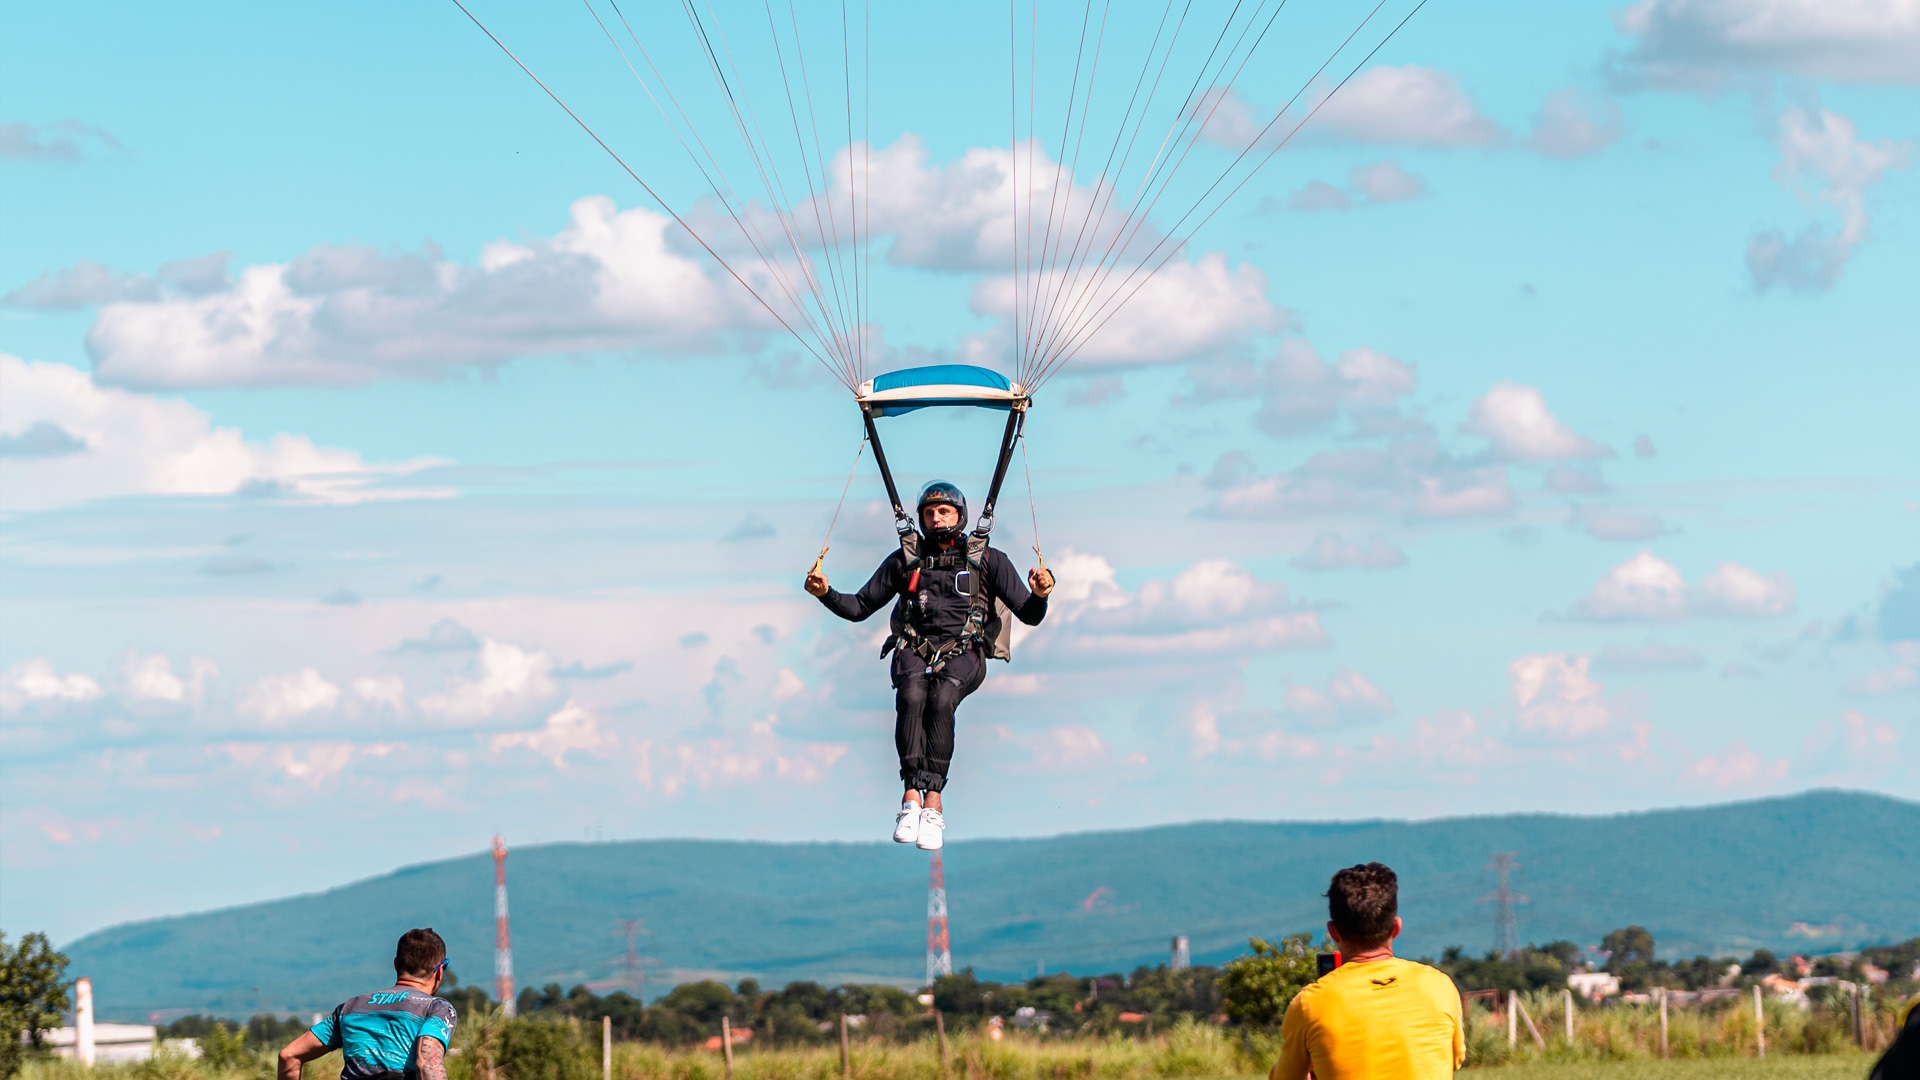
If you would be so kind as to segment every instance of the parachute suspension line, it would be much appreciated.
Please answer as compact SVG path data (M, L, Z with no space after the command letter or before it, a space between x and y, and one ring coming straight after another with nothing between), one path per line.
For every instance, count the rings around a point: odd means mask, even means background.
M1114 159L1126 134L1127 122L1133 118L1135 105L1141 104L1140 116L1134 125L1134 138L1128 140L1128 153L1121 157L1119 169L1123 171L1161 80L1157 75L1144 105L1140 103L1140 90L1153 66L1153 60L1173 5L1173 0L1168 0L1125 111L1116 129L1115 138L1100 172L1102 179L1089 203L1067 263L1067 268L1062 287L1065 294L1076 296L1082 281L1082 270L1098 239L1118 185L1109 178L1115 175ZM1193 1L1189 0L1160 65L1163 74ZM1024 383L1030 373L1023 357L1021 379ZM1056 304L1049 307L1049 319L1057 308ZM1096 205L1099 211L1098 221L1093 219ZM1083 254L1082 243L1088 244ZM1089 223L1092 228L1089 242Z
M1398 22L1391 31L1364 56L1305 116L1290 129L1286 135L1237 182L1231 190L1195 225L1172 251L1159 261L1148 275L1125 299L1131 299L1151 278L1169 260L1232 199L1259 170L1279 152L1313 117L1329 101L1400 31L1425 5L1428 0L1419 0L1411 11ZM1231 172L1239 163L1279 121L1285 114L1287 110L1283 108L1261 131L1249 145L1229 166L1226 173L1203 193L1200 200L1195 203L1195 210L1199 206L1219 183L1223 182ZM1062 357L1059 363L1063 363L1077 353L1106 322L1112 318L1113 312L1109 313L1085 335L1073 349ZM1387 0L1380 0L1368 17L1346 40L1334 53L1336 57L1352 39L1381 8ZM1194 211L1190 210L1187 215L1183 215L1182 222ZM1296 101L1300 94L1295 94ZM1331 64L1331 56L1327 63ZM1327 65L1323 64L1321 70Z
M720 52L727 52L727 65L733 68L736 81L740 71L734 62L723 31L715 20L714 33L721 37L721 51L716 53L711 35L691 0L682 0L681 7L700 42L711 74L725 96L737 130L776 211L786 224L796 253L796 259L810 284L822 319L830 329L835 353L842 365L842 377L850 387L857 386L844 337L835 323L814 269L812 260L806 255L790 210L791 202L786 193L785 183L773 158L750 97L745 93L744 84L737 95L720 61ZM757 143L754 137L756 131L761 136Z
M812 355L831 370L838 370L755 289L688 223L655 191L550 88L536 75L482 22L459 0L451 0L479 28L587 134L678 224L687 231L718 264L757 301Z
M1169 157L1169 141L1164 139L1162 152L1140 190L1154 192L1145 207L1138 209L1138 197L1114 239L1121 253L1132 245L1220 106L1230 95L1233 87L1287 3L1281 0L1259 35L1241 57L1232 77L1224 86L1216 86L1219 76L1241 51L1247 35L1265 10L1268 0L1261 0L1212 75L1207 75L1221 43L1232 29L1234 14L1230 16L1180 109L1177 122L1169 132L1170 148L1179 152L1177 158ZM1067 317L1057 322L1043 352L1042 367L1057 352L1063 336L1070 342L1073 336L1069 329L1085 323L1078 318L1088 303L1097 297L1117 267L1119 260L1108 265L1103 257L1102 271L1079 296ZM1113 291L1118 293L1158 249L1157 244ZM1194 123L1200 105L1210 93L1213 99L1201 121ZM1201 95L1199 89L1204 84L1215 88ZM1159 180L1157 191L1153 187L1156 176ZM1235 16L1242 5L1236 5Z
M1037 0L1030 0L1029 71L1029 119L1026 144L1027 155L1027 173L1024 185L1026 210L1025 247L1025 260L1020 279L1013 284L1017 303L1023 290L1024 277L1032 273L1034 147L1035 139L1037 48ZM1025 337L1022 343L1022 356L1029 352L1033 331L1033 311L1030 304L1027 309Z
M1079 91L1079 79L1085 60L1085 47L1093 0L1086 0L1083 11L1083 22L1079 35L1072 81L1063 120L1059 151L1055 155L1055 173L1050 187L1046 223L1042 237L1038 273L1030 272L1026 283L1029 311L1037 311L1042 291L1042 283L1046 274L1056 209L1061 189L1061 175L1067 155L1067 144ZM1072 186L1072 176L1068 176L1068 188Z
M813 209L829 279L829 288L835 299L834 308L828 307L823 290L818 300L825 320L834 330L834 334L851 380L857 385L851 358L851 350L845 336L845 308L839 297L840 289L833 262L823 230L819 229L819 209L817 196L812 187L811 171L794 112L790 83L784 87L790 114L794 116L795 139L802 158L801 174L808 184L808 203ZM739 100L746 108L746 118L750 120L753 133L758 135L760 142L755 145L743 124L742 133L756 159L764 155L778 193L779 204L788 207L792 205L785 183L771 150L772 144L765 134L726 34L709 0L707 4L709 19L713 25L712 33L719 38L721 53L725 54L727 68L732 70L734 81L740 83ZM784 84L785 76L784 54L775 29L769 4L765 8ZM683 6L694 19L704 39L707 32L690 0L683 0ZM715 72L732 101L734 92L726 82L725 73L717 67L718 57L714 56ZM809 275L818 291L817 277L811 269L812 261L802 254L802 258L809 267ZM841 317L837 323L833 317L836 307Z
M1021 273L1020 252L1020 211L1022 203L1018 163L1017 82L1017 1L1009 0L1009 104L1010 134L1008 172L1013 206L1011 245L1013 267L1011 279L1014 305L1013 317L1014 323L1013 341L1020 350L1016 366L1015 378L1024 382L1023 373L1025 354L1023 334L1024 314L1020 296Z
M867 435L863 432L856 454L856 458L843 486L843 491L837 504L824 539L822 548L809 573L818 572L829 549L831 538L850 488L851 482L857 472L867 441Z
M824 342L828 336L819 327L806 305L802 302L785 270L771 255L771 246L753 223L750 211L743 219L745 204L693 125L616 3L609 0L609 5L626 29L637 50L659 78L665 91L713 168L713 175L702 163L643 77L639 73L589 0L582 1L684 150L754 251L759 257L809 330Z
M1101 278L1112 269L1105 262L1113 253L1121 237L1127 234L1127 223L1133 219L1139 207L1141 197L1151 186L1167 159L1166 149L1170 142L1177 143L1177 133L1184 133L1183 117L1190 125L1192 117L1188 108L1199 88L1206 80L1208 70L1212 67L1214 58L1218 55L1220 46L1232 29L1239 12L1244 5L1244 0L1237 0L1194 80L1186 99L1177 112L1147 173L1142 179L1132 198L1126 215L1100 259ZM1023 372L1029 375L1036 373L1043 366L1042 351L1030 345L1024 359ZM1169 60L1178 34L1174 40L1169 41L1167 56ZM1022 378L1029 388L1037 384L1029 378ZM1182 25L1191 6L1190 2L1188 8L1183 10ZM1162 71L1164 75L1165 64L1163 60ZM1263 8L1267 0L1261 0ZM1156 77L1156 92L1159 81ZM1146 117L1143 111L1142 124ZM1029 326L1034 321L1030 317Z
M1032 524L1033 549L1040 569L1051 577L1051 572L1047 567L1041 550L1037 518L1037 507L1031 477L1030 463L1027 452L1026 439L1023 425L1020 437L1023 470L1029 495L1030 517Z
M1287 104L1280 109L1272 120L1255 135L1220 175L1181 217L1168 232L1127 274L1120 284L1095 302L1090 313L1076 321L1061 346L1054 350L1038 380L1042 381L1079 351L1149 280L1182 248L1201 227L1217 213L1260 167L1278 151L1279 145L1257 164L1196 226L1174 244L1165 257L1160 259L1140 282L1129 291L1127 288L1161 249L1178 236L1182 225L1202 206L1215 189L1229 177L1241 162L1287 114L1299 99L1319 78L1325 70L1352 42L1384 5L1385 0L1380 0L1369 13L1301 86ZM1385 45L1426 1L1422 1L1361 61L1362 65ZM1310 112L1287 136L1287 141L1312 117ZM1358 72L1358 66L1336 87L1335 92ZM1315 106L1314 113L1332 97L1331 92ZM1245 60L1235 74L1236 79L1245 65ZM1276 8L1275 17L1280 13ZM1199 131L1194 133L1197 140ZM1199 130L1204 130L1204 122ZM1162 195L1166 191L1163 184ZM1192 142L1187 145L1190 151Z
M1067 184L1061 203L1062 220L1060 229L1054 237L1053 250L1049 258L1043 251L1043 267L1039 283L1046 294L1043 304L1046 317L1050 317L1059 292L1058 274L1061 250L1066 238L1066 220L1070 220L1071 202L1088 120L1092 110L1093 97L1104 46L1104 36L1111 10L1111 0L1105 0L1102 22L1098 33L1086 90L1081 106L1079 127L1075 137L1072 161L1066 166ZM1061 157L1065 158L1064 136ZM1050 198L1050 219L1054 216ZM1070 102L1069 119L1072 111Z
M823 146L794 2L788 0L788 4L803 92L809 114L809 123L814 145L814 160L820 171L821 188L817 193L813 187L811 166L807 166L806 153L789 87L788 100L803 164L809 169L807 176L809 197L818 224L821 204L826 206L827 231L831 234L831 248L823 236L823 255L827 261L830 281L834 284L835 301L839 308L843 333L848 334L851 354L851 325L855 320L850 310L857 305L851 299L852 284L847 269ZM768 8L770 30L772 26L770 0L765 0L764 6ZM784 84L787 77L783 58L780 65Z

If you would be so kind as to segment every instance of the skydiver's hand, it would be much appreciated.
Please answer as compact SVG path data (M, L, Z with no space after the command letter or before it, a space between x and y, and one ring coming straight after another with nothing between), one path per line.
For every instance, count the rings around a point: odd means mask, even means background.
M807 575L804 585L806 592L817 597L824 597L829 589L827 576L822 572L814 570Z
M1037 568L1029 571L1028 580L1030 588L1034 595L1044 599L1052 592L1055 586L1055 582L1051 571Z

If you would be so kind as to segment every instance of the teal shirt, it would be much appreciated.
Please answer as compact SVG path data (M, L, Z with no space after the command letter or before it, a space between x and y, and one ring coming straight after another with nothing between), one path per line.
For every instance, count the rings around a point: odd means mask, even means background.
M396 988L356 996L339 1006L310 1031L323 1045L343 1051L342 1080L419 1080L414 1047L421 1036L431 1037L449 1047L457 1018L454 1008L445 1000L405 988Z

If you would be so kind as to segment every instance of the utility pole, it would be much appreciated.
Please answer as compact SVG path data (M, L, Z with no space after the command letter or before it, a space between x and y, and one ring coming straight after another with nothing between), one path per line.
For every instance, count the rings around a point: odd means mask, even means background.
M931 987L939 976L953 974L949 943L947 907L942 855L940 850L932 852L928 906L926 982Z
M495 964L496 995L501 1004L503 1015L509 1019L515 1018L517 1010L514 995L515 990L510 941L506 879L506 848L501 837L496 833L492 848L496 874L496 891L495 895L496 925Z
M1514 892L1511 886L1511 872L1519 867L1512 852L1492 852L1493 861L1483 868L1495 871L1497 885L1495 892L1479 899L1481 903L1494 903L1496 907L1496 946L1502 955L1512 958L1519 950L1516 918L1513 910L1515 905L1529 902L1530 898Z

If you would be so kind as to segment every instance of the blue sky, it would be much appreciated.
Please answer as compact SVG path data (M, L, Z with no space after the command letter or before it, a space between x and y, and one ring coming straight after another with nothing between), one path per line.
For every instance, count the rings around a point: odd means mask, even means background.
M1920 423L1913 283L1920 280L1920 20L1898 0L1427 5L1364 66L1357 51L1307 79L1370 6L1323 0L1286 11L1241 80L1204 87L1210 118L1171 191L1198 194L1292 93L1351 80L1037 397L1029 432L1034 514L1016 468L995 541L1027 566L1034 528L1063 585L1050 615L963 710L948 816L955 835L1032 834L1216 817L1315 818L1632 810L1842 785L1920 798ZM594 837L877 838L896 794L879 626L836 622L800 592L861 438L848 394L453 6L70 5L9 11L0 43L0 515L0 903L8 933L43 927L63 940L110 922L283 895L485 845ZM1014 185L1050 181L1082 9L1048 3L1036 18L1037 167L1010 171L1006 13L872 13L870 372L942 359L1011 367L1005 304ZM725 255L743 254L696 172L585 10L481 3L473 10ZM998 417L925 414L882 422L903 486L942 476L982 492ZM630 5L637 33L728 168L751 170L676 7ZM826 559L836 586L856 586L888 550L885 495L864 458ZM1090 141L1122 101L1122 58L1144 56L1160 12L1115 6ZM796 9L815 75L838 74L836 6ZM750 56L759 9L720 5L718 18ZM1103 183L1090 152L1062 190L1070 206ZM748 61L743 87L784 108L771 68ZM1365 47L1413 5L1389 2Z

